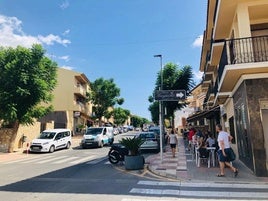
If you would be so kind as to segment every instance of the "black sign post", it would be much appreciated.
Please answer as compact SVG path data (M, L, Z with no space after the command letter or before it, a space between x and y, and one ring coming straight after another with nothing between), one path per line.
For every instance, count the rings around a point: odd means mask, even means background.
M155 100L162 101L175 101L184 100L186 97L186 91L184 90L159 90L155 92Z

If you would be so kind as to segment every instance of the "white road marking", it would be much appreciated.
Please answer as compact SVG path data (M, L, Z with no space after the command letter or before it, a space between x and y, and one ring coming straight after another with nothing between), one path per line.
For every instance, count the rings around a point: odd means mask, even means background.
M59 157L55 157L48 159L37 162L39 164L43 164L48 162L55 161L60 159L70 157L68 156L57 156Z
M53 164L57 164L66 163L68 161L69 161L79 158L77 157L69 157L61 160L59 160L55 162L53 162Z
M84 157L74 161L70 162L72 164L77 164L91 160L96 158L96 155L89 155L91 156Z
M227 191L199 191L195 190L191 191L182 190L166 189L160 189L142 188L132 188L129 193L137 194L156 195L170 195L181 196L200 197L205 197L222 198L226 197L231 198L268 198L268 193L266 192L241 192L231 191L233 192Z

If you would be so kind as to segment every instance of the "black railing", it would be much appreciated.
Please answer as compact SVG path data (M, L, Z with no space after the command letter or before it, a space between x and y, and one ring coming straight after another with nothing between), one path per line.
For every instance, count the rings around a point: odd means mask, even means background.
M214 95L215 97L216 95L215 86L212 82L209 86L208 90L207 91L206 96L203 103L204 103L203 106L204 107L208 104L210 96Z
M214 91L213 89L214 93L215 98L218 92L218 79L217 79L214 85L214 89L213 87Z
M222 75L223 72L225 67L228 63L227 50L226 45L227 47L226 43L225 41L222 53L219 64L218 72L218 76L219 80L221 79Z
M223 72L226 65L238 64L247 63L264 62L268 61L268 36L260 36L256 37L252 37L235 39L225 40L224 42L224 46L221 57L219 65L218 73L219 79L220 81Z

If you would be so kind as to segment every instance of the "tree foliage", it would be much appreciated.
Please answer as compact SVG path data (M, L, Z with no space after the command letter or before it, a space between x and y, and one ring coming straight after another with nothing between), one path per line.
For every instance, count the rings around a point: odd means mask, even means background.
M149 105L149 108L148 108L151 113L151 118L153 123L154 122L156 124L160 123L159 122L159 102L157 101L154 102Z
M53 99L51 94L56 85L56 80L57 64L45 56L45 51L41 45L34 45L29 49L19 46L16 48L0 48L0 117L5 123L12 124L16 122L24 124L32 124L35 118L41 117L48 113L53 108L50 106L41 106L40 103L48 103Z
M123 125L130 115L130 111L122 108L120 107L116 108L114 108L114 110L110 112L114 119L114 124L119 125L117 126L122 125Z
M162 74L163 79L162 84L163 82L162 89L163 90L185 90L186 92L186 96L188 96L190 92L190 91L194 86L195 84L193 80L193 75L191 66L183 66L180 70L178 66L178 65L171 63L167 63L164 67L162 71L163 75ZM163 101L163 108L165 108L165 118L169 119L169 118L174 116L174 111L178 109L180 109L186 106L186 103L179 103L175 101ZM149 111L151 112L152 119L154 123L158 123L159 121L159 104L158 102L154 102L153 97L154 96L150 96L148 100L152 103L149 107ZM159 72L157 76L155 87L153 93L153 95L157 89L158 91L161 85L161 72Z
M14 144L17 134L18 129L20 124L33 124L35 120L45 115L52 110L52 106L49 104L52 99L52 92L56 85L56 80L57 64L45 56L45 51L41 45L34 45L29 49L19 46L16 48L0 48L0 119L3 125L8 125L14 129L10 141L8 151L12 152L14 148Z
M109 113L108 109L116 104L122 104L124 101L124 99L119 97L120 95L120 90L115 84L113 79L110 79L106 80L102 78L100 78L95 80L95 81L91 83L91 92L87 94L88 98L88 100L92 102L93 106L93 111L95 114L96 118L100 120L103 116L107 116Z
M140 117L136 115L132 115L131 118L131 122L134 127L141 127L142 129L143 125L144 124L150 123L149 122L149 120L145 118Z

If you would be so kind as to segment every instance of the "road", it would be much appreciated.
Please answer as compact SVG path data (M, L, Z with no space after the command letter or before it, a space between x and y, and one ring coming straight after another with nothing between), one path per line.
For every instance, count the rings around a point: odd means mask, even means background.
M148 170L130 171L126 171L122 164L112 166L107 159L108 147L88 149L82 149L78 147L78 141L70 149L57 151L51 154L29 154L15 160L0 162L0 199L10 201L53 201L62 200L66 201L87 200L94 201L94 200L117 201L170 200L185 200L189 201L199 197L198 201L207 200L202 196L205 192L207 198L216 198L220 191L232 191L231 188L220 186L208 188L204 186L184 183L180 181L172 181L152 175ZM117 136L116 141L123 136L133 136L133 132L128 134ZM231 200L226 198L223 195L222 200ZM260 188L259 192L264 192Z

